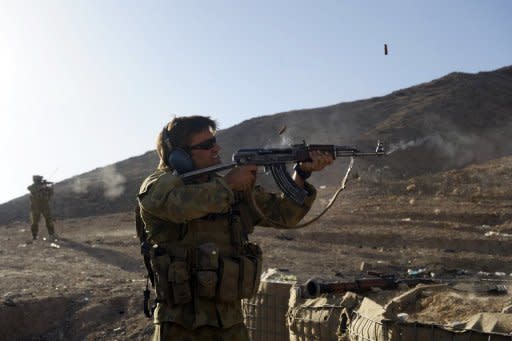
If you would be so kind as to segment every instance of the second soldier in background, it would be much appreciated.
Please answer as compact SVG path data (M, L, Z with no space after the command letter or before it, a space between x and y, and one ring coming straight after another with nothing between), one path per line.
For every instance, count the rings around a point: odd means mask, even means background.
M57 239L57 235L55 234L53 218L50 203L54 193L53 187L53 183L44 180L42 176L38 175L33 175L33 183L26 188L30 191L29 201L30 199L31 221L31 231L34 241L38 238L39 227L38 226L41 215L43 215L50 240L54 240Z

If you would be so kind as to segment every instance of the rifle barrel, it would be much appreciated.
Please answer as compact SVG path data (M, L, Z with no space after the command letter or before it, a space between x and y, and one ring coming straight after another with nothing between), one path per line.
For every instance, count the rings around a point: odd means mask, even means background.
M349 151L343 150L345 151L337 151L336 153L336 157L347 157L352 156L356 157L373 156L382 156L386 154L383 152L378 151L376 152L367 152L353 151Z

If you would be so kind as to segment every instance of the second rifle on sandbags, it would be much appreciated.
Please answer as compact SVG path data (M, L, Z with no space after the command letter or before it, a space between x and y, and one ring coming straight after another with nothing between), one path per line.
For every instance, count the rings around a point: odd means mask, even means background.
M404 278L400 277L396 274L376 273L368 273L372 276L361 278L359 278L352 281L334 282L324 282L315 278L309 279L300 290L300 296L304 298L312 298L317 297L323 294L343 294L349 291L357 293L362 293L377 288L385 290L392 290L396 289L401 285L405 285L409 287L413 287L419 284L430 284L441 283L441 282L432 278L425 277L409 278Z

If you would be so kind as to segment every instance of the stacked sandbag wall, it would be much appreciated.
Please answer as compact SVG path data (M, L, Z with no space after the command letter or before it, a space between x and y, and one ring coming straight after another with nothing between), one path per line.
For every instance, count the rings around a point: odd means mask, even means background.
M349 292L343 295L325 294L315 298L304 298L300 286L292 282L270 280L262 278L258 292L252 299L243 301L244 319L249 331L251 341L421 341L512 341L512 314L504 312L500 313L480 313L456 324L447 325L409 320L403 312L408 305L414 305L418 297L449 289L442 286L429 286L417 287L391 299L387 304L381 305L369 298Z

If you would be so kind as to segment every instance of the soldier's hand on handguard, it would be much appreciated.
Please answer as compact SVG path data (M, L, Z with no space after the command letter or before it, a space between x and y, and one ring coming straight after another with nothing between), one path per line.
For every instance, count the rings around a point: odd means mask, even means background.
M302 162L299 167L305 172L313 172L322 170L333 162L333 157L329 153L325 153L320 151L309 151L309 155L312 160L311 162Z
M256 179L257 165L247 165L245 166L238 166L232 169L225 175L224 179L233 191L246 191L252 189L255 183Z

